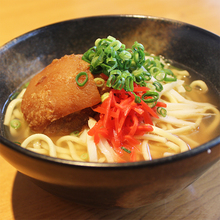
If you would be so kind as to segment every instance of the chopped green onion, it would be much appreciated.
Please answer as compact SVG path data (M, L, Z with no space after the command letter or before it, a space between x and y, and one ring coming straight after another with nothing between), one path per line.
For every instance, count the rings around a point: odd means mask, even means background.
M165 78L163 79L167 82L170 82L175 81L178 79L176 77L170 69L164 69L164 70L166 74Z
M119 57L123 60L127 60L131 59L132 56L130 52L123 50L123 51L119 53Z
M185 90L188 92L192 91L192 87L189 85L184 85Z
M156 88L153 84L148 82L147 84L146 82L146 87L148 87L151 91L155 91L156 89Z
M105 102L103 101L109 97L109 92L104 93L101 97L101 102Z
M29 82L25 83L22 87L23 88L27 88L29 84Z
M157 67L154 67L149 70L152 75L153 75L155 79L159 81L163 81L166 75L164 71L161 69Z
M94 74L102 73L109 77L105 86L119 90L123 89L126 91L133 91L134 87L134 82L140 86L145 86L150 83L154 89L159 92L163 90L162 84L160 84L159 81L168 82L177 80L175 76L171 70L165 68L164 64L161 61L162 57L146 54L144 46L136 41L132 46L131 49L125 47L125 45L115 38L111 36L106 37L108 38L97 39L94 46L84 53L82 59L90 64L90 71ZM149 82L153 76L158 82L152 85L152 82Z
M86 153L82 153L84 154L81 154L80 158L83 160L89 159L88 158L88 154Z
M95 78L94 80L97 87L102 87L104 85L105 81L104 79L97 77L99 78Z
M80 72L76 77L76 81L77 85L79 85L81 87L85 85L87 83L88 79L88 74L85 72ZM82 76L86 76L86 77L82 83L79 82L79 78Z
M132 47L133 52L134 51L139 51L137 50L144 51L144 46L140 43L139 43L136 41L135 41Z
M150 102L152 103L147 103L147 105L151 108L155 107L157 103L158 102Z
M16 99L16 98L19 94L19 92L15 92L10 98L11 101L15 99Z
M17 119L13 119L12 121L11 119L10 126L15 129L19 129L21 126L21 122Z
M16 143L14 144L21 145L21 143L16 141L17 142L13 142Z
M163 89L163 87L161 83L157 81L153 82L154 87L155 85L156 91L161 92Z
M132 93L135 97L135 103L141 103L141 98L133 92Z
M125 84L124 89L127 91L133 91L134 89L134 83L133 85L134 80L132 75L130 74L131 75L127 75L125 79Z
M145 55L143 51L135 51L133 57L136 64L139 69L143 64L145 61Z
M80 132L76 130L76 131L70 133L70 135L79 136Z
M161 116L166 117L167 113L167 110L166 109L162 107L158 107L157 110L157 111Z
M110 47L114 48L115 51L119 50L120 46L121 48L122 43L120 41L116 40L114 41L111 43L110 43L108 47L110 48Z
M159 94L156 92L151 91L147 91L147 92L143 94L141 98L142 98L142 100L146 103L152 103L157 101L159 97Z
M132 152L128 149L124 147L121 147L121 149L128 153L130 153Z

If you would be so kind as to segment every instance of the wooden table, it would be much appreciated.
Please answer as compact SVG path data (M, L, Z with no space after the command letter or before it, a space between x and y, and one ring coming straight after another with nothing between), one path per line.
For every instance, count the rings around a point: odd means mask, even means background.
M0 158L0 219L8 220L13 219L21 220L40 219L133 219L166 219L215 220L220 219L220 161L216 164L198 180L186 189L170 198L156 204L152 204L145 207L134 209L97 209L76 204L56 197L42 190L27 179L1 157ZM164 17L182 21L198 26L220 35L220 0L169 0L140 0L136 1L128 0L95 0L91 1L83 0L15 0L0 0L0 46L14 38L24 33L39 27L64 20L88 16L114 14L140 14Z

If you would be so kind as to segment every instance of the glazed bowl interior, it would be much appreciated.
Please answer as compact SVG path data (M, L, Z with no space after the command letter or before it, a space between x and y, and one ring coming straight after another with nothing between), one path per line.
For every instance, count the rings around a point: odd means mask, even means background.
M199 79L205 80L216 96L215 103L219 108L220 98L220 85L219 81L220 59L220 37L203 29L187 24L167 19L147 16L125 15L104 16L89 17L65 21L47 26L30 32L17 38L0 48L0 98L1 118L0 131L1 155L21 172L28 176L43 188L53 193L73 200L82 204L102 206L107 205L125 207L133 207L142 206L152 201L160 200L184 188L195 180L214 163L219 160L220 135L215 137L204 144L190 151L164 158L148 161L121 164L109 163L102 164L98 163L78 162L59 159L37 154L22 148L9 141L5 136L3 122L5 108L9 96L23 83L50 63L53 59L62 57L67 54L81 54L93 46L96 38L104 38L110 35L118 39L129 47L136 41L142 43L147 51L156 55L162 55L168 59L192 69L196 72ZM148 192L140 196L145 187L149 188ZM169 169L170 173L165 177L163 173ZM170 189L175 180L179 184ZM164 189L159 181L164 178ZM105 201L102 197L99 193L105 194ZM212 154L206 154L211 149ZM141 172L147 172L144 176ZM120 176L124 175L123 180ZM183 171L177 171L178 168Z

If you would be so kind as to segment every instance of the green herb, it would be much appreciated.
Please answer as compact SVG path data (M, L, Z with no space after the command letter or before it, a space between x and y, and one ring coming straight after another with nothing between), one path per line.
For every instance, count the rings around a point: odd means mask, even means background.
M94 80L97 87L101 87L105 84L105 80L99 77L95 78Z
M79 136L80 132L78 131L73 131L75 132L71 132L70 135L72 135Z
M11 120L10 124L12 128L17 129L19 129L21 127L21 123L18 119L14 119L12 120Z
M109 97L109 92L104 93L101 97L101 102L105 102L103 101Z
M76 81L77 85L79 85L81 87L85 85L88 80L88 74L85 72L80 72L76 77ZM79 82L79 78L82 76L86 76L86 77L82 83Z
M146 103L153 103L157 101L159 97L159 94L156 92L151 91L147 91L147 92L143 94L141 98L142 98L142 100Z
M121 149L128 153L130 153L132 152L128 149L124 147L121 147Z
M167 113L167 110L166 109L162 107L158 107L157 110L157 111L161 116L166 117Z
M19 94L19 92L15 92L10 98L11 101L15 99L16 99L16 98Z
M28 81L27 83L25 83L22 87L23 89L28 87L29 83Z
M106 84L109 87L119 90L124 89L127 91L133 91L134 87L133 84L135 83L141 86L146 86L147 81L149 81L152 76L158 81L168 81L166 82L177 80L171 70L164 68L164 64L160 61L160 57L156 56L149 56L148 54L148 59L146 61L146 52L144 46L136 41L133 45L131 49L126 49L126 46L112 36L108 36L107 38L97 39L94 46L84 53L82 59L90 64L90 71L94 74L103 73L109 77ZM161 91L163 89L161 84L157 83L155 85L157 91Z
M184 85L185 90L188 92L192 91L192 87L189 85Z
M84 154L81 154L80 158L83 160L89 159L88 158L88 154L86 153L82 153Z
M156 91L161 92L163 89L163 87L161 83L157 81L153 82L154 87L155 85Z
M133 92L132 93L135 97L135 103L141 103L141 98Z

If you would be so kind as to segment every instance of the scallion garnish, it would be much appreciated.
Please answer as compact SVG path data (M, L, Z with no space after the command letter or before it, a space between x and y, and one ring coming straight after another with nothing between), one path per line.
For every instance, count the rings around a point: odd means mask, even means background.
M18 97L19 92L15 92L10 98L11 101L15 99L16 99L17 95Z
M12 119L10 123L10 126L15 129L19 129L21 126L21 122L17 119Z
M94 79L95 83L97 87L102 87L104 85L105 81L105 80L99 77L95 78Z
M103 101L109 97L109 92L104 93L101 97L101 102L105 102Z
M85 72L80 72L76 77L76 81L77 85L81 87L85 85L87 83L88 79L88 74ZM86 76L86 77L82 83L78 81L80 80L78 79L82 76Z
M167 113L167 110L166 109L162 107L158 107L157 110L157 111L161 116L166 117Z
M27 88L29 84L29 82L25 83L22 87L23 88Z
M88 159L88 153L84 153L83 154L82 153L80 157L83 161L84 160Z
M135 103L141 103L141 98L133 92L132 93L135 97Z
M79 136L80 132L77 130L73 132L72 131L70 135Z
M169 82L175 81L178 79L176 77L170 69L164 69L164 71L166 74L164 80L164 81Z
M124 147L121 147L121 149L130 154L132 152L130 150Z
M131 48L126 49L125 45L118 40L111 36L106 37L108 38L97 39L94 46L84 53L82 59L90 64L90 71L94 74L103 73L109 77L106 85L117 90L133 91L134 87L134 82L140 86L145 86L151 80L152 76L158 81L173 81L177 80L171 70L164 68L164 64L160 60L160 56L148 56L146 60L146 54L144 46L136 41ZM161 84L157 83L154 86L156 87L156 91L160 92L163 89Z
M192 87L189 85L184 85L185 90L188 92L192 91Z
M156 91L161 92L163 89L163 87L161 83L157 81L153 82L154 87L155 85Z
M156 92L151 91L147 91L147 92L143 94L141 98L142 98L142 100L146 103L153 103L157 101L159 97L159 94Z

